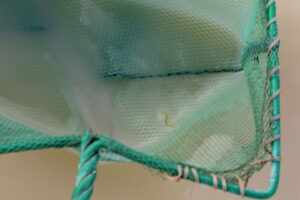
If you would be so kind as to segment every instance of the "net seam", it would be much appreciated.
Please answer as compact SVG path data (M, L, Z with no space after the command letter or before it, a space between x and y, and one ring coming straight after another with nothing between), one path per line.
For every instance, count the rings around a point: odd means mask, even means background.
M175 72L162 74L152 75L139 75L119 75L119 74L114 76L106 75L105 74L104 78L119 79L117 78L128 79L137 79L156 78L162 78L174 76L193 75L209 74L220 73L232 73L239 72L243 71L243 68L236 68L238 69L233 69L227 70L229 69L215 70L206 70L197 72L197 71L192 72L194 71Z

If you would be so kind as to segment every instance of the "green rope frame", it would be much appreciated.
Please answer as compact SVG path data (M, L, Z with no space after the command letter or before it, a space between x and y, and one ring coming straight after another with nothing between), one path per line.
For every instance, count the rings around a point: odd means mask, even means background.
M93 184L96 174L96 167L99 156L99 149L106 149L123 156L133 161L172 175L183 174L184 172L178 173L178 164L149 156L133 150L110 138L98 136L93 137L88 131L83 138L81 149L81 158L79 164L79 171L76 182L76 187L73 193L72 200L88 200L92 194L93 188ZM270 86L270 103L272 103L273 109L272 115L275 120L271 121L271 126L273 129L273 136L275 137L280 134L280 113L279 84L279 70L278 72L279 66L278 56L279 40L277 35L276 12L275 0L268 0L266 7L267 13L267 29L269 37L274 41L269 45L268 53L270 62L269 64L271 69ZM253 198L262 199L268 198L275 194L279 183L280 165L278 158L280 158L280 140L278 139L272 141L272 163L269 187L265 190L257 190L246 188L241 189L239 185L228 183L226 185L227 191L236 194ZM220 189L224 189L223 184L221 179L205 174L198 172L198 177L201 183ZM185 178L192 181L196 181L196 177L190 170ZM271 71L275 69L273 73ZM180 168L182 171L183 167Z
M93 191L93 183L96 177L96 167L100 156L98 151L101 149L105 149L125 157L137 163L139 163L166 173L172 176L178 175L178 163L167 161L135 151L113 139L103 136L98 135L92 136L88 130L85 135L79 134L64 136L60 137L48 136L48 141L43 138L33 138L30 145L21 141L13 144L0 144L0 153L6 153L30 150L36 149L74 147L79 147L81 144L81 157L78 165L79 170L74 191L72 197L73 200L89 200ZM273 120L271 120L271 127L273 130L273 136L275 137L280 135L280 106L279 91L280 81L278 68L279 64L278 58L279 42L277 34L276 11L275 0L267 0L267 5L266 5L268 24L267 29L269 38L273 40L268 51L269 59L269 64L271 72L270 83L270 96L273 110L272 111ZM280 162L275 159L280 158L280 139L277 139L272 142L272 163L269 187L265 190L255 190L247 188L243 190L244 195L248 197L260 199L268 198L275 194L278 186L280 173ZM223 185L222 180L218 178L216 179L209 175L198 171L198 176L201 183L211 186L215 186L219 189L223 189ZM236 194L241 195L241 189L239 185L230 183L227 183L227 191ZM185 178L192 181L196 181L196 178L190 170ZM186 166L181 166L183 170Z

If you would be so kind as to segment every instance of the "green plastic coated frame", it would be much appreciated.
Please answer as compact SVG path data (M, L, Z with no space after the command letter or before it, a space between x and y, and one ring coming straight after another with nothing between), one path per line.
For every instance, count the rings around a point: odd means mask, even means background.
M76 183L76 187L74 191L72 199L81 200L88 200L92 194L93 190L93 183L96 177L96 168L98 160L101 155L101 150L99 155L99 149L105 149L120 155L132 161L161 171L173 176L178 175L178 165L181 165L183 171L184 165L177 163L153 157L134 150L126 146L111 138L100 135L96 135L92 136L88 131L86 135L78 134L59 137L50 136L48 141L37 138L32 138L31 144L21 142L13 144L0 144L0 153L6 153L36 149L53 148L74 147L78 148L81 143L81 156L79 164L79 170ZM267 18L269 23L267 29L269 38L273 39L276 44L272 42L268 51L269 57L269 62L270 70L278 68L279 64L278 56L279 42L277 34L277 25L275 20L276 14L275 0L267 0ZM260 199L268 198L275 194L278 186L280 173L280 162L274 160L272 162L269 187L265 190L257 190L246 188L244 190L244 195L248 197ZM276 117L280 115L280 103L279 94L280 82L279 73L277 70L272 74L270 81L270 95L275 98L272 101L272 116ZM199 179L201 183L211 186L214 186L214 180L212 176L204 173L198 172ZM279 139L272 142L272 158L280 158L280 139ZM271 125L274 137L280 134L280 119L276 118ZM241 189L237 184L227 183L227 191L236 194L240 195ZM187 179L195 182L195 178L190 169ZM217 179L217 188L222 190L222 180Z
M93 186L92 186L96 176L96 164L98 161L99 157L98 153L99 149L105 149L125 157L133 161L175 176L178 174L178 166L180 164L152 157L133 150L121 144L114 139L102 136L94 136L95 140L88 145L87 141L91 141L92 136L87 131L87 133L82 140L87 142L82 144L83 149L79 165L79 172L77 178L77 184L73 194L73 199L81 199L85 200L89 199L92 194ZM279 66L278 55L279 41L277 35L277 25L275 20L276 14L275 0L267 0L267 21L271 22L267 27L269 37L275 41L270 44L268 52L270 65L271 70ZM280 173L280 162L277 160L272 161L269 187L265 190L257 190L246 188L243 191L245 196L253 198L262 199L268 198L275 194L278 186ZM270 92L271 98L274 94L274 99L271 101L273 109L272 117L280 116L280 110L279 87L280 83L279 76L279 72L275 70L270 79ZM198 172L199 179L201 183L211 186L215 185L214 184L213 176ZM272 158L280 158L280 141L279 139L272 142ZM273 137L274 137L280 134L280 119L278 118L270 124L273 130ZM240 185L229 183L227 185L227 191L236 194L241 195L241 190ZM190 170L186 179L193 181L196 181L196 179ZM223 180L217 179L217 183L216 188L221 189L223 188L222 181ZM93 160L92 161L90 165L89 160Z

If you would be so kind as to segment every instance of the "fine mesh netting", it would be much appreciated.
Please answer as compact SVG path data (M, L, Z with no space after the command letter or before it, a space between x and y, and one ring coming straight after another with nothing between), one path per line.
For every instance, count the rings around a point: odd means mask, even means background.
M0 144L10 151L18 151L25 146L35 148L32 139L39 138L46 144L56 142L56 137L83 133L88 129L92 129L94 133L105 135L113 138L135 150L158 158L184 164L209 173L214 173L234 182L237 175L246 178L262 166L252 165L253 161L264 158L268 155L262 144L272 135L269 125L270 111L267 104L269 93L268 77L269 69L269 58L266 52L270 40L267 38L265 0L188 0L49 0L45 1L31 0L1 0L0 8ZM130 162L130 160L104 149L101 155L101 160Z

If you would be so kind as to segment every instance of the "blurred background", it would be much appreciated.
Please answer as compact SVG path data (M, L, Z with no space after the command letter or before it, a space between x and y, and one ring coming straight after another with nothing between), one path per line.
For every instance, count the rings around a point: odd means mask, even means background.
M300 134L298 133L300 120L300 69L299 65L300 57L300 0L290 0L288 1L277 1L277 8L279 31L281 42L280 56L281 68L281 89L282 135L282 159L281 178L278 191L270 200L295 200L300 199L300 176L299 172L300 166L299 148ZM0 199L17 200L30 200L41 199L45 200L56 199L70 199L74 187L79 155L69 150L66 149L62 150L46 150L9 154L0 156ZM178 183L162 180L159 177L153 176L141 166L134 164L102 164L98 166L98 174L95 186L95 190L92 200L100 199L113 200L120 199L141 200L139 199L147 200L154 199L159 200L166 199L179 200L188 199L192 200L201 199L216 200L241 199L241 197L219 191L204 185L200 185L183 180ZM262 171L254 175L249 183L249 187L264 189L268 186L270 165L268 165Z

